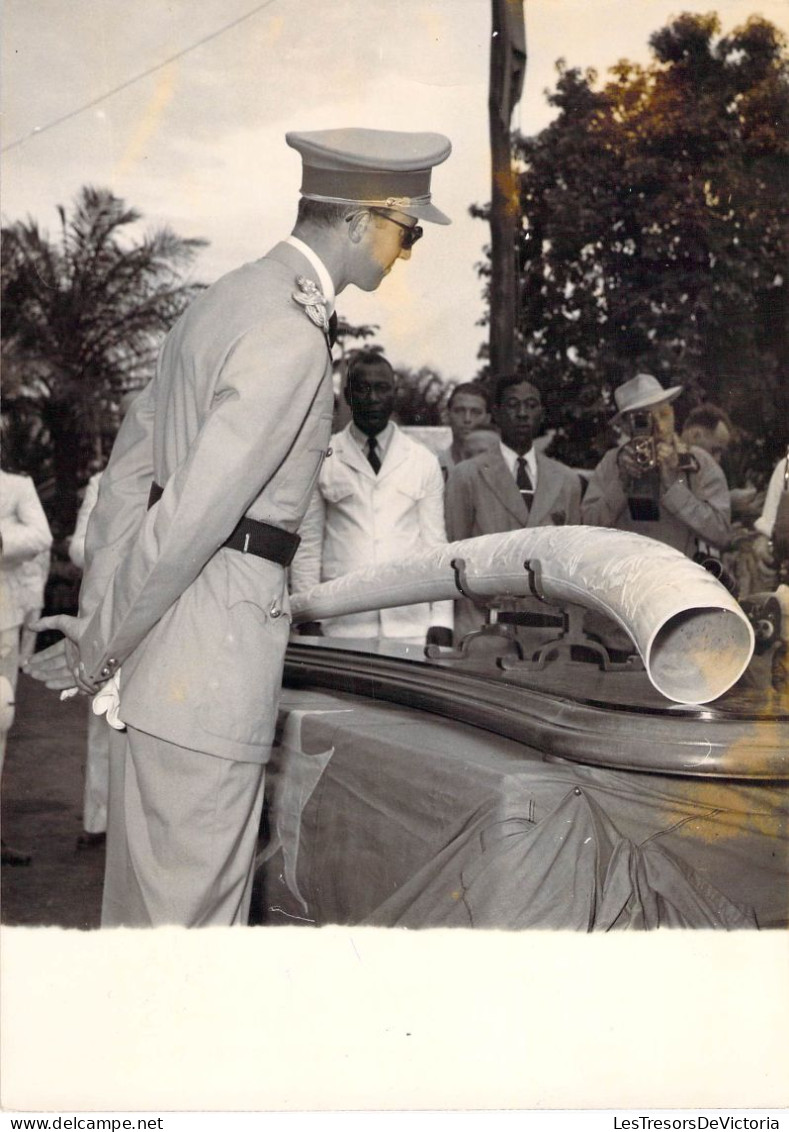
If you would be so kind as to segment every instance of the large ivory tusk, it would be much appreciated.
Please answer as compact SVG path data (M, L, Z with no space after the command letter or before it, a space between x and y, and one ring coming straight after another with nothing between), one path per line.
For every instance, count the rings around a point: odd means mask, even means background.
M539 561L541 593L548 601L573 603L605 613L629 633L644 662L650 681L665 697L680 703L706 703L719 697L739 679L751 659L754 642L752 627L737 602L711 574L676 550L644 536L601 528L564 526L527 529L464 540L378 566L364 568L292 596L293 619L296 623L369 610L458 597L453 560L464 559L466 578L474 593L490 599L532 595L533 578L523 565L530 560Z

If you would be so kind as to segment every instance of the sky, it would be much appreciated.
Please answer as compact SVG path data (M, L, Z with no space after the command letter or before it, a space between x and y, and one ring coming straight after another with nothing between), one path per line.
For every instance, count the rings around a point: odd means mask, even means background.
M3 27L3 137L1 210L4 224L31 216L54 237L58 226L56 205L69 206L83 184L109 188L143 213L145 227L171 226L180 236L208 239L192 274L204 283L262 254L292 229L300 179L299 156L283 143L286 130L357 126L438 131L452 139L453 155L433 173L433 200L454 219L451 227L430 226L408 263L400 262L373 296L349 287L340 297L338 311L352 322L378 324L377 339L395 365L432 366L447 380L470 380L479 369L478 350L485 337L481 282L475 270L489 237L487 225L469 216L469 205L490 199L487 101L490 30L489 0L183 0L5 0ZM622 57L648 62L648 36L682 11L718 11L726 32L757 12L789 33L789 0L525 0L528 60L524 94L511 123L527 135L540 131L552 118L544 92L555 85L557 59L603 72ZM55 125L49 125L89 103L93 105Z

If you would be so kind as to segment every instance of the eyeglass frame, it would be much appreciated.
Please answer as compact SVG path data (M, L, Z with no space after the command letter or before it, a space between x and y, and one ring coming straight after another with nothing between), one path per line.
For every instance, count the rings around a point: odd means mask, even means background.
M393 218L386 213L376 209L371 209L372 212L395 224L400 227L404 234L401 240L402 249L406 251L410 251L414 245L424 234L424 229L419 225L407 225Z
M398 226L404 234L401 238L401 248L405 251L410 251L416 242L421 239L424 234L424 229L419 225L407 225L391 217L387 213L375 208L370 207L368 211L385 219ZM350 222L352 215L346 217L346 222Z

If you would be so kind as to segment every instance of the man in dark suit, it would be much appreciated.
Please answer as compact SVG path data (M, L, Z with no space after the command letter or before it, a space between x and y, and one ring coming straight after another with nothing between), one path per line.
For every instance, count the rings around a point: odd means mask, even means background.
M540 392L533 382L518 374L500 377L495 388L493 414L501 434L501 442L490 451L459 464L450 472L446 490L447 535L450 541L530 527L575 524L580 521L581 486L578 475L559 462L535 450L533 443L542 423L543 410ZM485 623L485 609L462 598L456 605L455 625L456 637Z

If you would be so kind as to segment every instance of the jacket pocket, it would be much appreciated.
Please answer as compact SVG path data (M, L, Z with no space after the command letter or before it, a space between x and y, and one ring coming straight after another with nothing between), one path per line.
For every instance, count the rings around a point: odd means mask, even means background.
M205 658L207 668L205 691L197 710L198 720L207 733L250 745L263 746L272 743L284 660L290 629L289 609L283 569L262 559L232 551L221 552L227 585L227 603L221 614L221 626L212 655Z
M357 494L355 488L354 484L343 479L339 481L330 481L321 485L321 494L326 501L333 504L337 504L349 499Z

